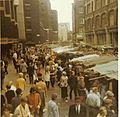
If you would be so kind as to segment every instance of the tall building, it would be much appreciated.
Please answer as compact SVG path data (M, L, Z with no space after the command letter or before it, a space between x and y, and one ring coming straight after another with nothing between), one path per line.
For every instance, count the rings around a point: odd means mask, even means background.
M18 29L17 20L16 7L17 7L13 0L0 0L0 7L1 23L1 34L0 43L1 47L2 55L4 55L8 54L9 49L12 49L13 45L17 43L18 41Z
M73 35L75 40L84 40L84 29L85 31L84 26L85 26L84 23L84 8L85 2L84 1L86 0L74 0L74 3L72 5L72 18L73 24L72 22L73 31Z
M55 10L51 10L51 5L49 0L8 0L0 0L0 6L1 24L1 38L2 50L6 50L8 47L8 50L13 48L13 45L17 47L19 46L19 43L23 45L24 47L24 44L28 44L43 43L47 40L51 41L52 40L57 40L58 36L58 22L57 13ZM7 48L6 46L7 44Z
M42 28L41 23L41 19L42 21L41 16L41 9L40 4L41 6L41 1L37 0L36 1L30 0L24 0L24 10L25 26L25 30L26 38L28 43L41 43L43 40L43 32L47 32L43 30L44 26Z
M86 43L90 44L94 46L99 45L109 45L113 47L117 47L118 45L118 31L117 27L118 23L118 1L116 0L85 0L85 27Z
M50 41L57 41L58 39L58 18L57 11L55 10L50 10L49 15L50 15L49 22L50 36Z
M69 23L59 23L58 28L58 37L59 41L67 41L68 39L68 32L70 31L70 27Z
M14 0L14 4L18 7L16 7L16 12L17 16L16 14L17 18L18 31L19 39L19 43L25 42L26 40L25 30L25 26L24 13L24 6L23 1L25 0Z
M52 17L52 19L51 18L52 14L51 16L51 5L49 0L35 0L37 1L31 0L24 0L24 9L25 23L25 27L26 37L28 41L36 43L43 43L47 41L47 40L51 41L51 30L56 31L57 31L57 24L58 20L57 19L57 15L56 11L54 11L55 17ZM52 24L53 26L50 25L51 19L52 21L53 19Z

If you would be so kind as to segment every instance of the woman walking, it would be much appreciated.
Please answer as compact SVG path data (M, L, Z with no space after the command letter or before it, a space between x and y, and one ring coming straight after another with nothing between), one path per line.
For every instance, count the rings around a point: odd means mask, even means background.
M68 85L68 77L66 76L66 72L64 70L60 79L60 83L61 91L61 96L63 99L64 100L67 102L69 101L67 99L68 95L67 89Z

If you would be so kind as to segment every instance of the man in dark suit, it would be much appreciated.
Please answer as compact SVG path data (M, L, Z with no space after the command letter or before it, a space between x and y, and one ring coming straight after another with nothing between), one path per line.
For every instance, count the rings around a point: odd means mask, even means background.
M72 73L68 80L68 83L70 87L70 99L72 99L72 92L74 89L74 94L76 98L77 96L77 91L78 81L76 76L75 75L75 71L72 71Z
M87 117L87 114L86 107L80 103L80 97L76 97L75 100L75 104L71 105L69 108L69 113L68 117Z

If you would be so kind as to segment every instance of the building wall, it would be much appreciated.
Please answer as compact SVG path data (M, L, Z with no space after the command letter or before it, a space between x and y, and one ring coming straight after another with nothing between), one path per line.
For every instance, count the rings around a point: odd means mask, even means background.
M18 31L19 37L19 41L26 41L25 29L25 25L24 14L24 9L23 5L24 7L23 0L14 0L17 2L15 4L17 5L16 9L17 19Z
M1 24L1 44L12 44L17 42L18 40L18 29L16 17L15 11L16 9L12 0L6 0L8 1L1 0L0 3L0 8Z
M68 38L69 24L67 23L60 23L58 27L58 37L60 41L67 41L68 39Z
M55 10L50 10L50 17L49 22L50 36L50 41L57 41L58 39L58 18L57 11Z
M36 43L42 43L46 41L48 37L47 35L46 37L47 32L46 29L49 29L49 23L48 18L49 20L48 10L50 6L49 1L50 0L35 0L37 1L29 0L24 0L24 8L25 24L25 30L27 41L33 42Z
M88 44L97 45L112 45L113 47L117 47L118 45L118 31L117 27L118 23L118 15L117 0L86 0L85 3L85 29L86 37L86 41Z
M84 0L74 0L73 9L72 8L73 20L73 30L74 38L78 40L80 39L81 40L85 39L84 38L84 4L85 6L84 2L85 4Z

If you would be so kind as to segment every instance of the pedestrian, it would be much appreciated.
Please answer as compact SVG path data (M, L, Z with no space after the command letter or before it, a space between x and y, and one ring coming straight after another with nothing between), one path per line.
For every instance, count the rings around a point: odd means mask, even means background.
M107 113L106 117L117 117L117 115L115 111L112 107L112 103L113 103L111 99L105 99L104 101L104 105L106 109Z
M72 99L72 92L74 89L74 94L75 98L77 95L77 91L78 81L76 76L75 75L75 71L72 71L72 73L68 80L68 83L70 87L70 99Z
M3 91L3 87L5 76L5 70L4 65L4 61L1 61L1 88Z
M6 56L4 59L5 67L4 65L5 70L5 74L8 74L8 61Z
M40 77L39 76L38 81L36 84L37 89L38 87L42 87L40 88L44 91L44 95L47 95L47 87L45 83L42 79L42 77Z
M67 75L65 71L64 70L60 79L60 83L61 93L61 98L67 102L68 102L68 98L67 100L68 94L67 88L68 86L68 79Z
M16 88L13 83L13 81L9 81L8 85L12 86L11 87L10 89L14 91L15 92L16 92Z
M70 105L69 110L69 112L68 117L87 117L87 113L86 108L85 106L81 104L80 97L75 97L75 104Z
M89 116L92 117L96 117L99 111L99 109L101 105L101 101L99 96L97 95L98 89L97 87L93 87L92 90L92 92L87 95L86 103L88 107L89 112Z
M11 113L11 109L10 105L4 105L3 108L2 113L2 117L13 117L13 114Z
M51 86L54 87L56 78L56 72L57 72L54 65L52 65L50 69L50 78Z
M36 87L31 87L30 89L30 93L27 97L28 104L31 112L34 117L39 117L39 112L41 104L41 98L39 93L37 93L36 88Z
M27 67L28 67L24 59L21 59L20 67L21 71L23 73L23 77L24 79L27 72Z
M23 77L23 73L19 73L19 76L17 80L16 81L16 88L21 88L23 92L25 90L26 82L24 78Z
M103 106L104 104L104 100L107 99L111 99L112 101L112 106L111 107L116 111L114 112L118 113L118 109L117 102L114 96L114 93L112 91L108 90L107 92L106 90L105 97L103 99Z
M25 96L22 96L20 100L20 103L15 110L14 115L14 116L19 117L34 117L32 116L31 116L28 104L27 105L27 100Z
M1 116L3 112L3 107L7 104L7 100L5 96L2 94L1 95Z
M10 104L11 104L11 102L13 98L14 96L15 98L15 92L9 88L11 88L11 86L9 85L6 86L7 91L5 92L5 96L7 100L7 103Z
M21 60L20 56L16 61L16 71L17 73L21 72L20 66Z
M57 72L57 82L59 82L62 75L62 71L60 67L56 68L58 69Z
M17 58L18 56L16 50L13 54L13 63L16 70L16 64Z
M51 99L48 103L48 117L59 117L59 112L57 102L56 104L57 95L58 94L54 93L51 95Z
M49 89L50 81L50 74L49 67L46 67L45 72L45 76L44 74L45 81L47 88L48 89Z
M106 117L107 113L107 111L105 107L103 105L101 108L100 106L99 114L98 112L97 117Z
M12 111L14 114L14 112L16 108L20 103L20 99L23 93L21 89L19 87L16 91L16 96L13 98L11 103L12 107Z
M83 103L85 103L86 97L88 92L86 88L85 81L84 83L84 78L81 73L80 76L78 78L78 95L79 95L82 102Z
M29 63L28 70L29 79L29 83L32 84L34 83L33 74L34 76L34 64L33 63Z
M37 91L40 95L41 100L41 104L39 112L39 116L42 117L43 117L43 111L45 108L45 94L41 87L37 87Z

